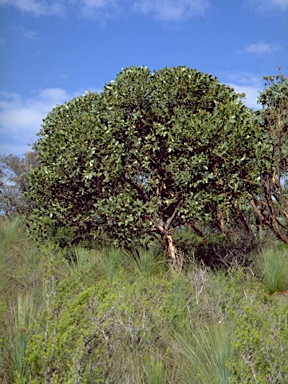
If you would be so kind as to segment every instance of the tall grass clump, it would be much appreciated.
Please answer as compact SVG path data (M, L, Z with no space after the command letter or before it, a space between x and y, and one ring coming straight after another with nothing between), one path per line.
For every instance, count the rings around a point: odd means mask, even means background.
M5 295L11 296L14 290L21 284L15 273L21 267L27 245L27 235L23 227L23 222L19 217L12 220L4 219L0 220L0 271L1 275L0 284L0 293L2 300Z
M255 258L253 268L236 265L215 270L192 257L180 273L169 266L158 249L137 248L128 250L106 247L91 249L76 247L61 249L53 242L37 245L29 238L20 219L0 221L0 270L0 382L4 384L78 383L189 384L207 384L288 383L288 300L284 291L288 289L287 250L267 250ZM282 295L270 295L280 291Z
M83 281L83 285L85 286L92 283L97 279L100 273L99 268L99 261L97 257L98 255L97 251L83 248L79 247L74 247L65 252L65 257L60 258L63 251L56 249L56 253L58 253L60 257L57 263L57 268L55 269L53 267L54 262L51 259L51 267L55 271L51 271L56 277L61 279L69 277L73 280Z
M147 276L159 275L165 271L164 257L161 257L161 253L156 249L147 250L143 248L136 248L134 252L129 254L127 252L125 263L127 270L130 270L131 273L135 275L139 275L143 274Z
M14 305L11 304L6 318L7 333L3 350L6 362L6 367L9 367L9 371L13 373L13 382L16 382L16 379L21 381L21 379L24 375L25 371L25 362L24 360L27 341L33 330L33 328L39 307L36 305L34 297L31 294L27 293L23 296L19 295L17 298L17 303Z
M12 245L15 246L23 245L23 241L26 242L27 238L25 231L23 227L23 220L19 217L12 219L0 218L0 232L1 252L1 256L10 249Z
M288 290L288 249L268 249L256 256L255 261L255 266L256 272L260 278L260 279L270 294L278 293Z
M2 219L0 222L0 287L1 312L0 331L0 382L6 383L15 382L16 379L23 376L25 369L24 359L27 340L38 312L41 308L42 304L42 284L43 270L38 247L31 242L22 219L18 217L11 219Z
M172 344L172 355L176 357L178 366L179 383L186 384L194 383L192 384L228 384L232 374L227 367L227 362L232 359L233 351L231 343L231 332L230 327L227 323L217 324L207 324L199 325L199 323L192 329L188 329L183 333L178 333L174 334Z
M105 247L99 252L97 256L97 260L99 271L99 273L103 275L103 277L111 281L116 280L119 275L123 269L123 265L125 264L125 260L127 256L126 251L120 248L109 247Z
M144 359L143 380L142 382L146 384L165 384L169 382L171 382L172 377L167 378L169 377L168 376L165 372L165 367L161 357L150 354L149 356Z

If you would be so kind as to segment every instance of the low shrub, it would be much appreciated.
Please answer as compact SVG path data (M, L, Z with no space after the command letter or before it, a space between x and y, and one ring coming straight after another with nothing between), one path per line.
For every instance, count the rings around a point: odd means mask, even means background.
M168 280L155 276L147 278L147 274L139 277L133 281L129 281L126 277L119 274L119 278L113 282L106 280L96 282L91 286L85 289L70 278L61 281L42 316L38 321L39 325L29 343L26 355L26 364L30 367L22 383L75 383L79 382L88 383L125 382L128 374L130 382L134 382L133 375L140 375L135 368L135 359L142 360L161 347L162 335L170 329L180 329L188 320L189 282L176 276ZM160 366L152 368L150 364L147 369L147 377L151 374L151 370L156 369L160 376Z
M234 328L232 340L238 359L232 364L233 368L233 379L230 384L242 383L240 384L265 384L269 383L286 384L288 380L288 303L287 296L279 296L267 297L263 296L263 300L257 299L252 302L247 300L245 305L235 313L235 317L233 320Z

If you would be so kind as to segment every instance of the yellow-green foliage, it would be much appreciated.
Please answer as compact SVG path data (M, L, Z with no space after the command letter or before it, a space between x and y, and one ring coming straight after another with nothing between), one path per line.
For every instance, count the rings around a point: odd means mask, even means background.
M40 326L36 331L28 346L26 362L29 367L25 383L33 382L74 383L78 382L91 383L104 383L107 375L119 374L119 362L127 352L145 356L150 350L151 346L156 347L158 338L170 328L178 328L188 319L188 285L184 279L180 280L177 276L168 280L157 276L148 277L145 275L131 281L124 275L112 283L107 280L95 282L92 286L82 289L81 285L70 279L64 279L56 290L54 297L49 303L47 310L39 322Z
M237 354L240 358L234 366L234 378L230 383L239 383L248 384L252 383L259 384L275 383L284 384L288 383L288 298L286 293L286 296L279 296L267 297L266 300L257 300L252 303L247 301L245 305L238 311L234 321L234 330L233 341Z

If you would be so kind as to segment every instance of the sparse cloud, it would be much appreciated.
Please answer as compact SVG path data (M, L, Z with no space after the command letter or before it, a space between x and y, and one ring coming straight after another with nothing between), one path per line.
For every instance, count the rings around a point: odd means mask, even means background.
M0 0L0 5L5 5L12 6L20 10L20 11L29 13L35 16L52 15L63 15L64 11L64 6L62 2L45 0Z
M155 19L163 21L181 21L191 17L203 15L206 10L209 6L209 0L125 0L62 0L0 0L0 5L12 6L23 12L27 12L36 16L64 15L72 12L87 18L98 19L105 19L116 16L126 11L133 11L154 17Z
M93 19L100 19L104 21L109 18L114 17L121 13L123 6L119 0L83 0L79 1L72 0L75 4L80 9L80 13L83 17Z
M38 34L38 32L33 30L26 29L20 26L18 26L14 28L20 35L22 40L32 41L36 41L39 39Z
M269 44L262 41L255 43L249 45L240 52L242 53L246 53L258 56L261 56L266 54L270 54L278 51L281 50L281 46L278 44Z
M209 6L209 0L136 0L134 3L134 9L139 12L151 15L155 18L162 21L180 21L195 16L199 16L203 15L206 10Z
M256 7L257 10L264 11L264 12L274 10L272 9L277 10L283 11L288 10L288 0L248 0L251 5Z
M5 93L1 95L0 106L0 123L1 152L9 153L10 152L17 154L24 154L24 152L29 150L28 144L34 143L37 139L36 135L40 130L43 118L58 104L61 104L71 99L75 96L81 94L81 92L70 94L65 90L61 88L45 88L34 96L28 99L21 98L21 95L13 93Z
M258 75L253 73L243 72L225 72L220 74L219 78L226 84L234 89L236 93L242 94L243 93L246 95L244 99L244 103L249 107L255 110L261 108L257 102L259 96L259 92L263 89L263 81L262 77Z

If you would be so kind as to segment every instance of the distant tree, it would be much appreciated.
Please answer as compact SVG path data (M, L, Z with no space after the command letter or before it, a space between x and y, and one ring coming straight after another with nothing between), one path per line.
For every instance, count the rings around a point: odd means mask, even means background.
M30 173L30 192L35 208L30 217L30 227L37 237L60 236L64 243L75 243L85 240L90 243L103 229L116 244L130 245L132 241L153 238L161 239L171 259L177 264L181 263L174 239L175 230L182 226L190 226L205 242L205 236L197 226L198 222L209 222L218 217L219 222L228 208L240 214L241 205L251 199L258 187L259 172L266 166L262 159L267 146L265 136L252 110L245 107L236 93L210 75L184 67L166 68L151 73L148 68L131 67L124 70L98 94L90 94L76 98L52 110L44 120L38 144L41 166Z
M27 195L27 179L28 173L32 168L37 166L37 151L34 146L31 151L26 153L23 157L11 154L7 155L0 154L0 214L10 217L16 214L28 214L31 207L31 202Z
M262 106L260 113L263 122L262 123L268 134L272 143L270 154L267 160L272 166L269 172L265 172L261 180L262 192L252 200L252 205L262 225L266 225L271 229L278 239L288 244L288 146L288 79L283 74L265 77L266 83L266 87L259 97L259 102Z

